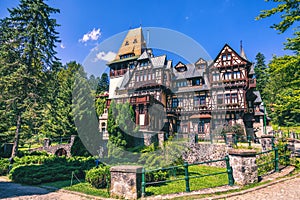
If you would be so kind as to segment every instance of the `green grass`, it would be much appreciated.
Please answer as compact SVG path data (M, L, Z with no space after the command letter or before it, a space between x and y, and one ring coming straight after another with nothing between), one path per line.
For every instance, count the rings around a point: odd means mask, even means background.
M67 180L63 181L59 181L47 183L38 186L42 187L44 186L49 187L53 187L59 189L63 189L67 190L74 191L90 195L104 197L109 197L109 194L106 188L104 189L99 189L95 188L91 185L88 183L84 182L84 180L80 180L83 182L79 183L80 182L74 180L75 184L74 183L71 187L70 184L70 180Z
M296 126L286 127L280 126L280 130L282 130L284 132L292 131L298 133L300 133L300 126ZM277 125L272 125L272 127L274 130L278 130L279 128L279 126Z
M203 189L206 188L210 188L224 185L228 184L228 178L227 173L223 174L211 176L209 176L198 178L191 178L190 181L190 191ZM183 180L179 180L181 181L176 181L158 185L151 186L151 185L146 187L146 194L147 196L152 195L158 195L176 193L181 192L185 192L185 181ZM190 166L189 168L189 172L190 176L204 175L206 174L222 172L226 172L226 169L223 168L207 166L202 165L200 166ZM175 178L182 178L185 176L183 175L179 175Z
M95 196L99 196L108 198L110 196L107 189L98 189L93 187L88 183L78 183L78 184L68 187L62 188L64 189L72 191L80 192L86 194Z

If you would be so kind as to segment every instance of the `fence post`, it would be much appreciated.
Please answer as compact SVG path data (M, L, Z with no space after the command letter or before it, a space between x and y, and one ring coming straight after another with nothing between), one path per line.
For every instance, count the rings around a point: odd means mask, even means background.
M231 168L229 160L229 156L227 154L225 157L227 171L228 177L229 185L232 186L234 185L234 181L232 172L232 168Z
M274 148L275 154L275 171L278 172L279 172L279 161L278 148L276 147Z
M188 167L188 163L186 162L184 162L185 176L186 190L186 192L190 192L189 181L189 176Z
M142 171L142 197L145 197L145 185L146 187L145 178L145 169L143 166Z
M251 136L249 135L247 135L248 146L251 147Z
M71 180L70 186L74 185L73 184L73 179L74 171L72 171Z
M233 138L234 145L238 146L237 145L238 141L237 134L234 134L234 140Z

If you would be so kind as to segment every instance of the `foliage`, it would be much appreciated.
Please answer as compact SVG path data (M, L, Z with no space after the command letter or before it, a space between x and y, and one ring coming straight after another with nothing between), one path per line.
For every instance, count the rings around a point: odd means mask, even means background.
M103 114L105 109L106 109L106 98L102 97L96 97L95 104L96 113L98 117L102 115Z
M90 152L87 150L81 141L82 140L78 137L75 137L74 143L73 144L71 148L71 155L74 156L91 156Z
M267 84L269 75L267 65L266 67L265 60L265 56L261 53L259 52L256 56L255 58L256 62L254 70L255 70L256 82L256 89L260 91L261 94L263 99L264 99L264 95L263 90Z
M134 146L134 136L138 131L138 127L135 125L134 120L134 112L132 106L127 102L123 104L117 104L113 101L111 101L110 106L108 113L108 122L107 124L109 136L109 141L113 144L119 147L125 147L129 148Z
M85 175L85 170L91 169L94 165L94 158L90 157L87 158L83 157L74 157L70 158L62 157L58 157L51 155L47 156L25 156L21 158L15 158L15 162L12 169L9 174L11 179L16 182L28 184L38 184L42 183L68 179L71 177L72 171L75 171L76 175L82 179Z
M300 55L291 56L274 57L269 65L270 69L270 77L265 89L264 92L267 98L266 100L272 111L270 115L274 123L283 126L296 126L300 125L300 107L299 103L300 99Z
M85 180L93 186L97 188L105 188L110 182L110 168L106 166L101 166L99 167L90 169L90 170L86 172L86 175Z
M1 159L0 157L0 176L5 175L8 173L10 162L9 164L9 159Z
M54 71L54 63L57 61L55 48L55 43L59 41L55 28L58 26L55 19L49 16L60 11L50 7L41 0L21 0L19 6L9 10L9 16L1 20L0 25L0 72L1 76L0 81L0 104L4 109L0 111L10 118L15 121L16 126L15 131L14 144L12 156L16 156L19 143L21 124L27 125L30 132L35 134L35 127L38 127L40 120L40 116L43 106L42 102L47 101L47 83L49 79L49 75ZM7 131L10 127L6 127Z
M100 80L99 80L96 93L98 94L100 93L107 92L109 89L109 80L108 75L107 73L103 73L101 76Z
M152 182L165 181L167 179L167 175L168 175L166 171L158 170L159 171L146 172L145 174L146 178L146 182Z
M270 0L279 4L276 7L269 10L265 10L261 11L261 14L255 19L261 19L269 17L276 14L280 14L282 21L277 24L274 24L270 27L273 28L279 31L279 33L283 33L299 21L300 21L300 2L297 0ZM299 26L296 26L294 36L296 37L292 38L287 38L288 42L286 44L286 49L294 50L298 55L300 51L300 32L298 31Z

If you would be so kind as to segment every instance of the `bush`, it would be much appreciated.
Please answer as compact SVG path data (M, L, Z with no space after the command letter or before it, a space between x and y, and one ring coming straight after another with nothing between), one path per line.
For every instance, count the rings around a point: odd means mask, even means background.
M73 144L71 148L71 155L74 156L91 156L91 155L87 149L86 149L81 140L79 137L75 137L74 143Z
M9 159L0 159L0 175L3 176L1 175L6 175L8 173L10 162L9 164Z
M159 170L160 171L148 172L144 175L146 175L146 182L154 182L163 181L167 179L168 175L169 174L165 171Z
M105 188L110 182L110 172L109 167L105 166L100 166L102 167L94 168L86 172L86 176L85 180L91 184L93 186L97 188Z
M85 178L85 170L91 169L94 165L95 166L93 157L74 157L70 158L64 157L59 157L52 155L47 156L25 156L21 158L15 158L15 162L12 169L9 174L11 179L16 182L28 184L37 184L49 182L65 180L70 179L73 171L75 172L77 177L81 178Z

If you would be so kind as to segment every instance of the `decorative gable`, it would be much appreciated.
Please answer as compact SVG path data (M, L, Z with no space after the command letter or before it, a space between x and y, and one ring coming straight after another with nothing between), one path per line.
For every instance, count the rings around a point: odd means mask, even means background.
M249 61L242 57L237 53L227 44L225 44L225 45L218 55L214 61L214 67L225 67L234 66L247 65L251 64Z

